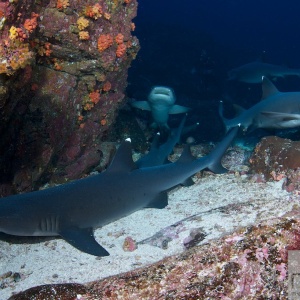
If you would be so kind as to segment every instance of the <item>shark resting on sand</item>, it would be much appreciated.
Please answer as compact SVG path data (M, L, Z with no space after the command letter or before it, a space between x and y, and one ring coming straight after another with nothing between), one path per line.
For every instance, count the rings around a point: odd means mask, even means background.
M193 158L188 149L185 150L177 162L157 166L137 168L132 159L131 144L128 140L122 142L111 164L105 172L69 183L44 190L11 196L0 199L0 231L8 234L22 236L59 236L76 248L86 253L97 256L106 256L110 254L94 239L93 230L144 208L163 208L168 205L167 190L182 183L188 178L203 169L208 168L216 173L222 173L226 171L220 163L222 157L237 133L238 126L230 131L209 155L197 159Z
M250 126L252 130L258 128L273 128L278 129L291 128L300 126L300 92L280 92L268 78L264 77L262 79L262 100L247 110L246 110L236 105L237 110L240 112L238 116L232 119L226 119L223 115L223 105L222 101L220 102L219 113L227 130L238 125L246 131Z
M178 105L175 105L176 99L173 89L166 87L160 86L156 86L152 88L152 89L148 97L148 101L136 101L130 104L134 107L144 110L151 111L152 117L154 121L154 125L158 126L161 130L165 129L169 130L168 123L169 114L174 114L185 113L189 111L190 109L186 107Z
M293 69L282 66L265 63L258 61L252 62L231 70L228 73L228 80L234 80L243 82L248 83L260 83L262 76L265 76L272 79L275 79L279 77L292 76L300 76L300 69Z

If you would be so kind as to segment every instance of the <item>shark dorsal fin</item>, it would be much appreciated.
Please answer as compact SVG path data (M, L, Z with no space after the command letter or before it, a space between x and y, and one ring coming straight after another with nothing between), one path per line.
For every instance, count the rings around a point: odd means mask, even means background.
M131 143L130 139L125 139L121 144L117 150L117 151L113 159L113 160L107 170L107 172L115 172L113 173L120 172L128 172L133 170L137 168L132 158L132 150Z
M235 104L233 104L234 110L235 108L236 114L237 116L241 114L245 111L245 109L239 105Z
M180 157L177 162L180 163L185 163L190 162L196 159L192 154L190 150L190 149L189 145L185 145L184 149Z
M280 93L279 92L275 85L265 76L263 76L262 79L262 100L263 100L278 93Z

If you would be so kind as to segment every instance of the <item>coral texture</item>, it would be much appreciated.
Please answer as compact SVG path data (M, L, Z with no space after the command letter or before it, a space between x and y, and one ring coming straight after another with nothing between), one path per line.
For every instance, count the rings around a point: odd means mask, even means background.
M294 192L299 193L300 189L299 178L300 180L300 142L274 136L270 136L262 139L256 147L254 152L250 159L250 167L252 172L263 175L267 180L270 179L277 181L284 179L283 188L290 192Z
M288 290L287 277L288 250L300 250L300 233L299 210L295 209L287 216L262 222L254 226L240 229L234 233L201 246L196 246L178 255L169 257L149 266L91 283L81 287L83 294L77 295L77 299L120 299L124 300L145 299L227 299L235 300L246 299L288 299L287 290ZM30 295L39 299L39 291L45 292L44 286L39 288L34 288L12 297L10 300L25 299L21 296ZM49 291L51 286L47 286ZM53 287L58 290L57 286Z
M88 0L90 1L59 0L41 1L25 0L23 1L1 1L0 6L0 106L1 120L0 129L1 137L0 148L1 156L0 163L1 173L0 184L11 186L9 190L15 193L36 189L45 182L59 182L80 177L97 165L102 156L100 146L102 137L115 119L117 110L122 103L127 82L127 71L139 48L138 39L132 35L132 19L136 16L137 2L133 0L126 4L121 1ZM121 35L126 46L122 51L118 50Z

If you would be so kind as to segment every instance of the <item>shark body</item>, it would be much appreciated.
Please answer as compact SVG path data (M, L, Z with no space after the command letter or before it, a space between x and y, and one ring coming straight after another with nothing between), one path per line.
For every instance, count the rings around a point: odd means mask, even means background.
M164 129L169 129L167 122L168 122L169 114L174 114L185 113L189 111L190 109L186 107L175 104L176 100L175 94L172 88L160 86L154 86L148 96L148 101L136 101L130 104L134 107L144 110L152 111L151 112L154 122L159 128Z
M236 117L232 119L226 119L223 115L223 106L221 101L219 113L227 130L238 125L240 125L245 131L251 126L252 129L261 128L278 128L276 129L290 128L300 126L300 92L280 92L268 78L264 77L262 79L262 92L263 90L262 100L247 110L238 107L240 114Z
M282 66L265 63L257 61L258 62L252 62L231 70L228 73L228 80L235 80L248 83L260 83L263 75L269 78L274 79L278 77L282 77L295 75L296 76L300 76L300 69L293 69Z
M8 234L22 236L60 236L77 249L89 254L97 256L106 256L110 254L94 239L93 229L98 228L141 209L149 207L156 208L164 208L168 203L167 190L182 183L188 178L204 168L208 168L217 173L227 171L221 166L220 161L224 153L237 133L238 128L234 128L226 136L209 155L195 160L191 155L189 151L185 151L177 162L158 166L137 168L132 160L131 145L130 141L124 141L120 146L110 166L105 172L66 184L44 190L11 196L0 199L0 231Z
M178 128L171 130L166 142L161 145L159 143L160 134L156 134L151 145L151 147L147 155L145 155L135 162L136 166L139 168L144 167L142 168L156 166L164 164L168 162L168 157L171 153L176 144L180 141L180 139L183 128L186 119L186 115L182 120Z

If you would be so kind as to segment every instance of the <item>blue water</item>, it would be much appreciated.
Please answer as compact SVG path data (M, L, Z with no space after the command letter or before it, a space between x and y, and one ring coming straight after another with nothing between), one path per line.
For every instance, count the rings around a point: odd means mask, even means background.
M299 36L300 24L300 2L295 0L286 1L256 0L213 0L207 1L197 0L157 0L147 1L139 0L138 16L134 21L136 25L136 34L140 41L141 49L130 70L129 79L128 95L138 100L146 99L151 87L155 85L166 85L174 88L178 104L193 107L193 112L189 115L190 122L199 121L201 125L198 134L198 140L218 140L223 136L222 124L217 114L217 104L220 99L233 103L237 103L247 108L259 101L261 92L261 85L251 85L240 83L233 83L226 80L228 70L246 63L262 58L269 63L289 66L293 68L300 68L300 40ZM287 79L281 79L276 82L277 87L283 91L300 91L300 79L295 76ZM169 121L175 124L179 121L175 117Z

